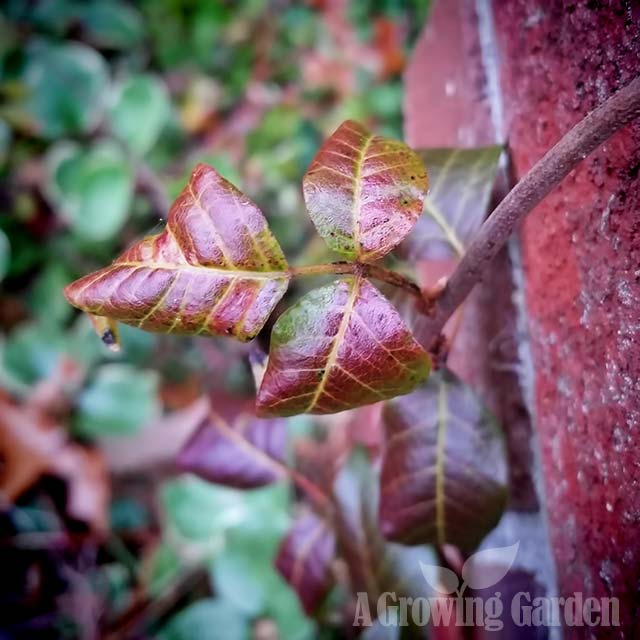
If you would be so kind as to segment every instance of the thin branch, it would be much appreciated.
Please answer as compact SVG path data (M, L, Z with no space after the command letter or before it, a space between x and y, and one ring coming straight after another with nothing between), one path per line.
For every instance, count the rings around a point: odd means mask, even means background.
M424 313L428 313L427 302L417 284L402 274L375 264L339 261L331 263L289 268L289 272L293 277L334 274L356 274L382 281L404 290L417 298L421 305Z
M488 267L525 216L588 155L620 129L640 115L640 76L607 100L577 124L553 147L543 156L508 194L487 219L466 251L461 261L443 289L433 302L431 311L421 331L421 340L427 348L436 341L445 323L455 310L465 299L475 285L480 282Z

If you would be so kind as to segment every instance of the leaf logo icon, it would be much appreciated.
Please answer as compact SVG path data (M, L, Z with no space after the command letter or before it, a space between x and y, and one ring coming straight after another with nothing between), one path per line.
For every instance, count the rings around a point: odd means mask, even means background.
M506 575L513 564L519 548L519 541L512 545L488 549L479 551L468 558L463 565L461 572L463 580L461 585L455 572L447 568L420 562L420 568L423 576L428 585L436 592L442 595L450 595L455 592L460 597L467 586L476 590L488 588L500 582Z
M519 547L519 541L514 544L509 546L488 549L479 551L468 558L464 564L461 572L465 585L475 589L482 589L490 587L498 583L506 575L513 564Z
M419 561L421 571L424 578L428 585L436 592L443 595L449 595L458 591L459 581L458 577L454 572L447 568L434 565L430 565Z

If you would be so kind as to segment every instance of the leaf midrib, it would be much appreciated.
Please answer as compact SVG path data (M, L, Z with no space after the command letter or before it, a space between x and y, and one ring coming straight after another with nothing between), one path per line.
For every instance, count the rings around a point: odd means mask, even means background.
M354 194L354 200L352 212L353 237L354 245L354 250L357 257L361 254L360 239L361 196L364 178L362 176L363 167L366 159L366 155L375 136L372 133L365 139L363 146L356 164L354 175L354 183L355 187Z
M439 544L444 544L446 539L445 522L445 483L444 462L446 440L447 420L447 404L446 385L441 381L438 392L438 424L436 451L436 484L435 488L436 524L437 539Z
M277 271L261 271L230 269L226 269L204 265L160 263L154 261L149 263L143 262L116 262L109 268L125 267L138 268L159 269L173 271L190 271L198 273L203 272L214 274L229 278L240 278L263 279L267 280L279 278L289 278L290 274L287 270Z
M344 314L337 332L332 344L331 350L326 361L324 374L312 399L307 409L307 413L315 408L316 404L322 393L333 368L337 361L339 349L343 341L355 303L360 284L359 278L354 278L349 298L345 306Z

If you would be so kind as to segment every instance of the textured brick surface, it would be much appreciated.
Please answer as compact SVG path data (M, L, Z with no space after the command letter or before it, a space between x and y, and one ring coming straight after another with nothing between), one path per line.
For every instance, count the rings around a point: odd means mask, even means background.
M580 591L586 596L619 596L623 628L609 632L599 630L596 637L638 637L640 574L640 219L640 123L633 124L591 155L529 216L520 235L524 265L527 318L534 369L533 413L542 455L543 483L550 534L557 568L560 596ZM499 125L508 141L515 180L522 176L551 145L585 114L640 71L640 4L632 2L521 0L493 1L492 17L499 63ZM485 70L487 60L472 29L478 25L475 9L486 2L436 1L433 17L444 25L440 31L431 23L424 32L407 77L407 141L422 146L483 144L494 139ZM451 106L451 80L469 84ZM567 637L587 637L585 629L566 630ZM475 378L485 385L493 382L483 374Z
M621 597L621 611L629 627L637 615L640 563L640 305L640 123L633 124L585 160L527 219L522 234L530 331L535 369L535 406L537 427L542 447L549 521L559 572L560 591L564 594L580 589L586 595ZM592 108L637 74L640 53L638 4L619 2L536 2L516 0L493 3L502 62L501 75L509 144L517 178L522 175L556 140Z

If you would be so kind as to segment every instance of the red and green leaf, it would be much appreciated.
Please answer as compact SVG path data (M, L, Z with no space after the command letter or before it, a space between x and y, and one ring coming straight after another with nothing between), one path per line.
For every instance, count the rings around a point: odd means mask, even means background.
M383 415L386 436L381 475L380 528L388 539L405 544L451 543L465 550L472 550L497 523L504 507L506 495L506 463L502 435L494 421L469 388L447 371L432 376L427 383L412 393L387 403Z
M386 255L409 234L422 212L424 198L428 183L426 171L420 158L402 142L374 135L356 122L346 120L321 147L304 177L303 188L306 205L316 227L331 249L352 259L374 261Z
M326 521L312 512L308 512L298 517L287 535L282 542L275 561L276 568L298 595L306 613L311 615L322 602L333 582L331 566L335 556L335 534Z
M105 317L151 331L196 335L229 335L245 341L255 337L288 287L289 278L287 262L263 215L256 205L210 167L201 163L194 171L188 184L171 208L166 228L162 233L145 238L127 250L109 266L74 282L65 289L65 295L72 304L92 315Z
M312 291L279 317L273 328L269 359L258 395L257 408L261 415L291 415L301 413L333 413L387 399L409 392L429 375L430 358L415 340L395 309L373 285L361 277L349 277Z
M286 454L287 438L285 421L277 419L261 420L247 413L242 413L231 422L212 412L203 421L195 433L182 450L178 458L178 465L181 469L195 474L209 481L236 488L245 489L261 487L288 477L288 472L284 463Z

